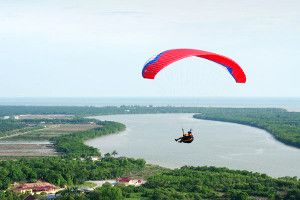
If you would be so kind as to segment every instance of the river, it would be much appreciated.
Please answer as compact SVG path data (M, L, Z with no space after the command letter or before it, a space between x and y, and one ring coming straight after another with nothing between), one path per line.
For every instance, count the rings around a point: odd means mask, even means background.
M120 156L125 156L137 158L144 158L148 163L157 164L171 168L177 168L185 165L202 166L210 166L227 167L231 169L238 169L265 173L274 177L289 176L296 176L300 177L300 149L285 145L275 140L270 134L263 130L247 126L237 124L221 122L202 120L192 118L192 114L141 114L137 115L121 115L99 116L94 118L102 120L110 120L124 123L127 127L126 131L117 134L100 137L87 141L86 144L100 149L102 153L112 152L114 149L118 152ZM195 139L193 143L189 144L175 143L174 138L181 136L181 128L193 128Z

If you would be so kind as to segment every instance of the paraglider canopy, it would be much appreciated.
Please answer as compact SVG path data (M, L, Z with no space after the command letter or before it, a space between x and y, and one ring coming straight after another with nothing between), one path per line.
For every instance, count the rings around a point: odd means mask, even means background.
M225 56L214 53L201 50L193 49L173 49L165 51L164 51L160 53L156 56L151 59L145 64L143 69L142 72L142 76L147 79L154 79L157 74L164 68L171 64L172 63L185 58L193 56L200 57L214 62L223 66L227 68L228 72L230 73L237 83L245 83L246 81L246 76L244 72L240 66L233 60Z

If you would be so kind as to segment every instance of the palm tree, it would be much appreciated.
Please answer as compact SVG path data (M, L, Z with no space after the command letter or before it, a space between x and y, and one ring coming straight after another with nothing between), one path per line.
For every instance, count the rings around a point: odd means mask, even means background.
M115 150L110 154L115 157L117 154L118 156L118 152Z
M112 156L111 155L110 153L106 153L105 155L104 153L104 158L108 158Z

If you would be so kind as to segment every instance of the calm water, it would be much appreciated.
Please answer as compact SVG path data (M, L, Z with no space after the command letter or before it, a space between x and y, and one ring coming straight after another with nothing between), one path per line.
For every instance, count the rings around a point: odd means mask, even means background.
M203 166L203 165L227 167L233 169L242 169L260 172L276 177L281 176L296 176L300 177L300 149L287 146L273 139L271 135L264 131L259 129L236 124L193 119L191 114L143 114L139 115L123 115L101 116L96 119L117 121L126 124L127 130L119 134L111 135L97 138L86 142L87 144L101 149L102 153L111 152L115 149L121 155L138 158L145 158L147 162L173 168L185 165ZM181 136L181 127L194 129L195 141L190 144L181 144L174 142L174 138Z

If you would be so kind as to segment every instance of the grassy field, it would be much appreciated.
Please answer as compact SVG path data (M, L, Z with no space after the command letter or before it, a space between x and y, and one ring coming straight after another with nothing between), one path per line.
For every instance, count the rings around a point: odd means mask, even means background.
M45 156L55 156L59 154L55 150L54 146L50 143L44 142L50 140L55 137L63 135L72 133L73 134L84 131L96 128L101 126L95 123L81 122L77 123L71 122L57 123L57 121L49 119L47 124L43 120L39 122L16 120L12 122L23 125L23 128L19 128L11 127L9 131L1 132L0 137L0 157L3 161L3 159L23 157L24 156L28 157Z
M21 131L22 130L16 131L1 139L4 140L35 140L33 141L42 140L48 140L54 137L62 135L71 133L75 133L79 131L83 131L99 127L99 125L93 124L44 124L41 128L30 129L25 132Z

